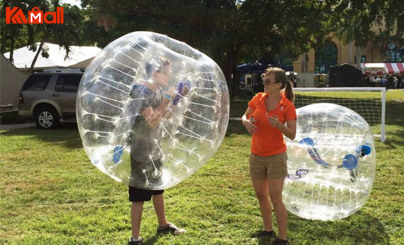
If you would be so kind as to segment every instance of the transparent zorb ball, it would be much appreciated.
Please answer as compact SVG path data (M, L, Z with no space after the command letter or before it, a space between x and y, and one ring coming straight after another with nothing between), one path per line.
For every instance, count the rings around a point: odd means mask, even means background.
M294 141L287 139L288 175L285 180L283 195L283 200L288 211L303 218L318 220L338 220L349 216L361 208L365 203L370 193L374 177L376 156L373 137L370 126L361 116L352 110L339 105L327 103L319 103L310 105L297 109L297 133Z
M160 34L149 32L132 32L110 43L91 63L82 77L77 96L77 118L79 131L85 150L93 165L112 178L128 185L146 189L166 189L179 183L205 164L217 150L223 140L227 128L229 113L229 98L227 85L223 74L218 65L207 56L184 43ZM146 122L146 116L159 109L158 105L165 97L171 100L165 115L156 126L151 127ZM167 74L167 83L156 82L163 73Z

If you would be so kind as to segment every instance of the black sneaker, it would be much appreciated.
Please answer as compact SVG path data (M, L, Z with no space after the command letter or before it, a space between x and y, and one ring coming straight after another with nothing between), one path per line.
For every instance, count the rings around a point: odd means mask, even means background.
M174 235L180 235L186 233L186 231L185 229L177 228L174 224L170 223L169 222L166 226L162 227L159 226L157 229L157 233L163 234L170 233Z
M143 239L141 237L135 238L131 237L129 240L128 245L142 245L143 243Z
M271 244L274 245L288 245L289 244L288 240L283 240L279 238L278 238Z
M263 230L254 235L254 237L256 237L260 239L264 238L275 239L276 239L276 235L274 231L267 231Z

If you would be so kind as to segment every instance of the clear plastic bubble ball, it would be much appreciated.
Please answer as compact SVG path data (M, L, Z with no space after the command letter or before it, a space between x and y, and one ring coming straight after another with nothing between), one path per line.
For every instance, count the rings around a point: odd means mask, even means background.
M207 56L184 43L160 34L149 32L132 32L110 43L91 63L82 77L77 96L77 118L79 131L85 150L93 165L112 178L128 185L146 189L164 189L174 186L192 174L206 163L218 149L225 135L229 114L229 98L227 84L222 72L217 64Z
M376 156L373 137L370 126L361 116L352 110L339 105L326 103L320 103L310 105L297 109L297 131L295 141L287 140L288 172L285 182L283 193L283 200L288 211L303 218L318 220L338 220L349 216L361 208L365 203L371 191L375 170Z

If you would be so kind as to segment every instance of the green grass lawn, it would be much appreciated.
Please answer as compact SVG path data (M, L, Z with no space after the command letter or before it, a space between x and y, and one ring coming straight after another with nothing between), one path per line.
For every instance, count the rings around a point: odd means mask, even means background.
M127 186L113 180L102 173L92 165L84 151L77 129L70 124L60 129L51 131L32 128L0 131L0 244L126 244L130 234L130 204L127 199ZM248 162L250 138L239 121L230 121L227 134L219 150L209 162L191 177L165 192L167 218L188 231L187 235L176 237L170 235L156 236L157 221L151 203L145 204L141 232L147 244L265 244L251 236L262 228L262 224L258 204L251 185L248 173ZM366 204L357 212L345 219L329 222L306 220L289 213L288 236L291 244L404 244L404 115L404 92L396 90L387 92L387 105L386 124L387 140L383 144L376 138L377 166L372 192ZM247 101L234 101L231 108L231 115L239 118L245 110Z

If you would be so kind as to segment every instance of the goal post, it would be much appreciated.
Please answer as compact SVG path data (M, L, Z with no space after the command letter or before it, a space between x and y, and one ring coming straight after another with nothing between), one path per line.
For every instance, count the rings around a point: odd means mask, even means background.
M375 137L380 137L381 142L385 142L385 124L386 102L386 89L381 87L338 87L326 88L294 88L295 98L294 105L298 108L315 103L332 103L344 106L356 112L364 118L369 124L372 127ZM377 125L380 125L380 131L377 126Z

